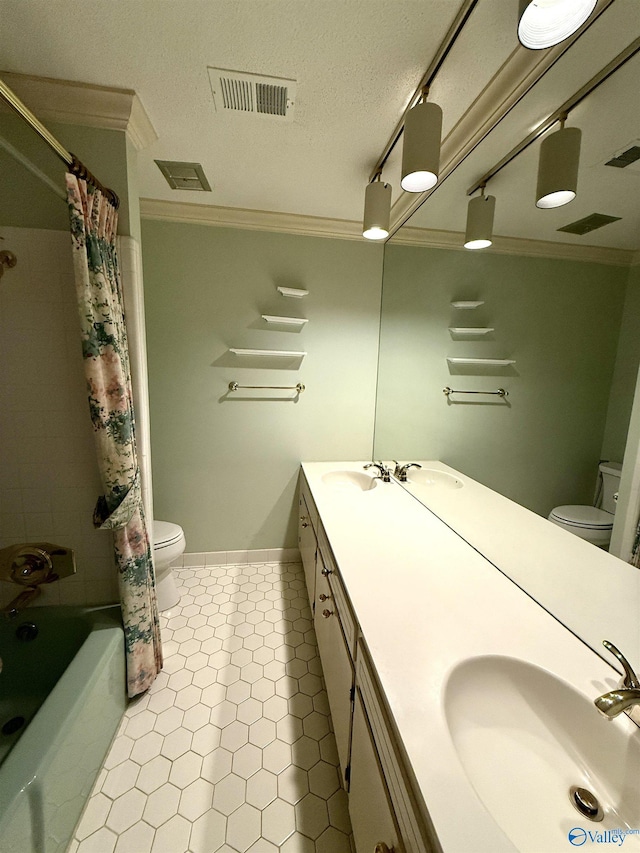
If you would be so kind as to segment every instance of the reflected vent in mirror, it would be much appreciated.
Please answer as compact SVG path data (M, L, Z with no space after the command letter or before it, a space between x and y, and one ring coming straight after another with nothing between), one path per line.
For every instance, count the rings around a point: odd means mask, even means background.
M640 160L640 139L627 147L623 151L618 153L612 158L606 161L604 165L619 168L625 168Z
M583 235L602 227L612 222L620 220L621 217L612 216L595 213L562 227L557 229L559 231L579 235Z
M297 84L295 80L266 76L211 67L208 67L211 88L216 112L238 112L248 114L255 114L275 117L287 121L292 120Z
M200 164L187 162L154 160L172 189L199 191L211 192L211 187Z

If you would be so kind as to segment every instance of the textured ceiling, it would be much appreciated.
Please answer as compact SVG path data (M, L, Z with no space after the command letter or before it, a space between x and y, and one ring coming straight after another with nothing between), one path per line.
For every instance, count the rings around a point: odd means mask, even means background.
M459 0L23 0L0 0L1 66L11 71L136 90L160 139L139 155L141 196L149 198L360 221L364 188L371 170L460 6ZM468 186L619 49L640 35L640 0L617 0L508 118L473 153L413 217L413 226L463 231ZM515 34L517 0L481 0L431 88L431 98L443 105L445 136L518 47ZM298 83L294 120L290 123L272 118L215 112L206 66L296 79ZM523 169L536 171L533 149L496 179L510 201L499 200L495 225L504 235L557 239L546 220L529 215L531 193ZM155 165L154 158L201 162L213 189L211 193L172 191ZM600 149L609 148L619 97L614 85L605 99L607 123L595 121L587 134L587 109L580 108L585 144L583 163L597 162ZM623 225L601 230L602 245L632 246L628 212ZM615 138L639 136L637 101ZM394 201L400 197L398 151L391 156L384 177L394 185ZM615 192L631 201L633 181L627 178ZM561 224L584 215L576 199L568 219L563 215ZM639 90L632 79L625 83L628 98ZM581 192L587 188L581 172Z

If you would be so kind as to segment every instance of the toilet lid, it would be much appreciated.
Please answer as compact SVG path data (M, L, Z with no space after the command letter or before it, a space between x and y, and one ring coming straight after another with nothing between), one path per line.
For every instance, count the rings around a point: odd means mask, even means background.
M175 543L184 535L181 527L174 523L163 521L153 520L154 549L163 548Z
M613 516L609 513L601 509L595 507L582 505L565 505L554 508L551 514L553 518L566 524L578 527L593 529L611 529L613 525Z

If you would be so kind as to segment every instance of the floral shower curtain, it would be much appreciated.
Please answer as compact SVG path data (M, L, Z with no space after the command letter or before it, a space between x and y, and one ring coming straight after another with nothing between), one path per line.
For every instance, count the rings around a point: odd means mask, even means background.
M636 528L636 532L632 549L632 554L629 563L635 567L640 568L640 519Z
M94 513L94 524L98 529L112 529L125 635L128 694L132 697L146 690L153 682L162 667L162 653L151 546L146 528L136 450L130 370L120 277L116 252L117 207L104 191L73 174L66 174L76 288L80 315L83 356L88 388L89 405L104 493L98 500Z

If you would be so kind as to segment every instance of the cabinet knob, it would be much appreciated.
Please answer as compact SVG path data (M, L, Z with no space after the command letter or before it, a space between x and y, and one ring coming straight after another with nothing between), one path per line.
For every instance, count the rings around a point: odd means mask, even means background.
M327 610L329 609L324 609L322 612L323 619L324 618L328 618L333 615L333 611Z
M375 847L374 853L394 853L394 847L389 848L385 842L378 842Z
M325 568L323 568L321 574L326 577L327 576L332 573L332 570Z
M332 597L329 595L327 595L323 593L319 595L319 600L322 602L324 602L330 599Z
M302 522L301 526L304 528L307 528L309 525L309 523L307 522Z

